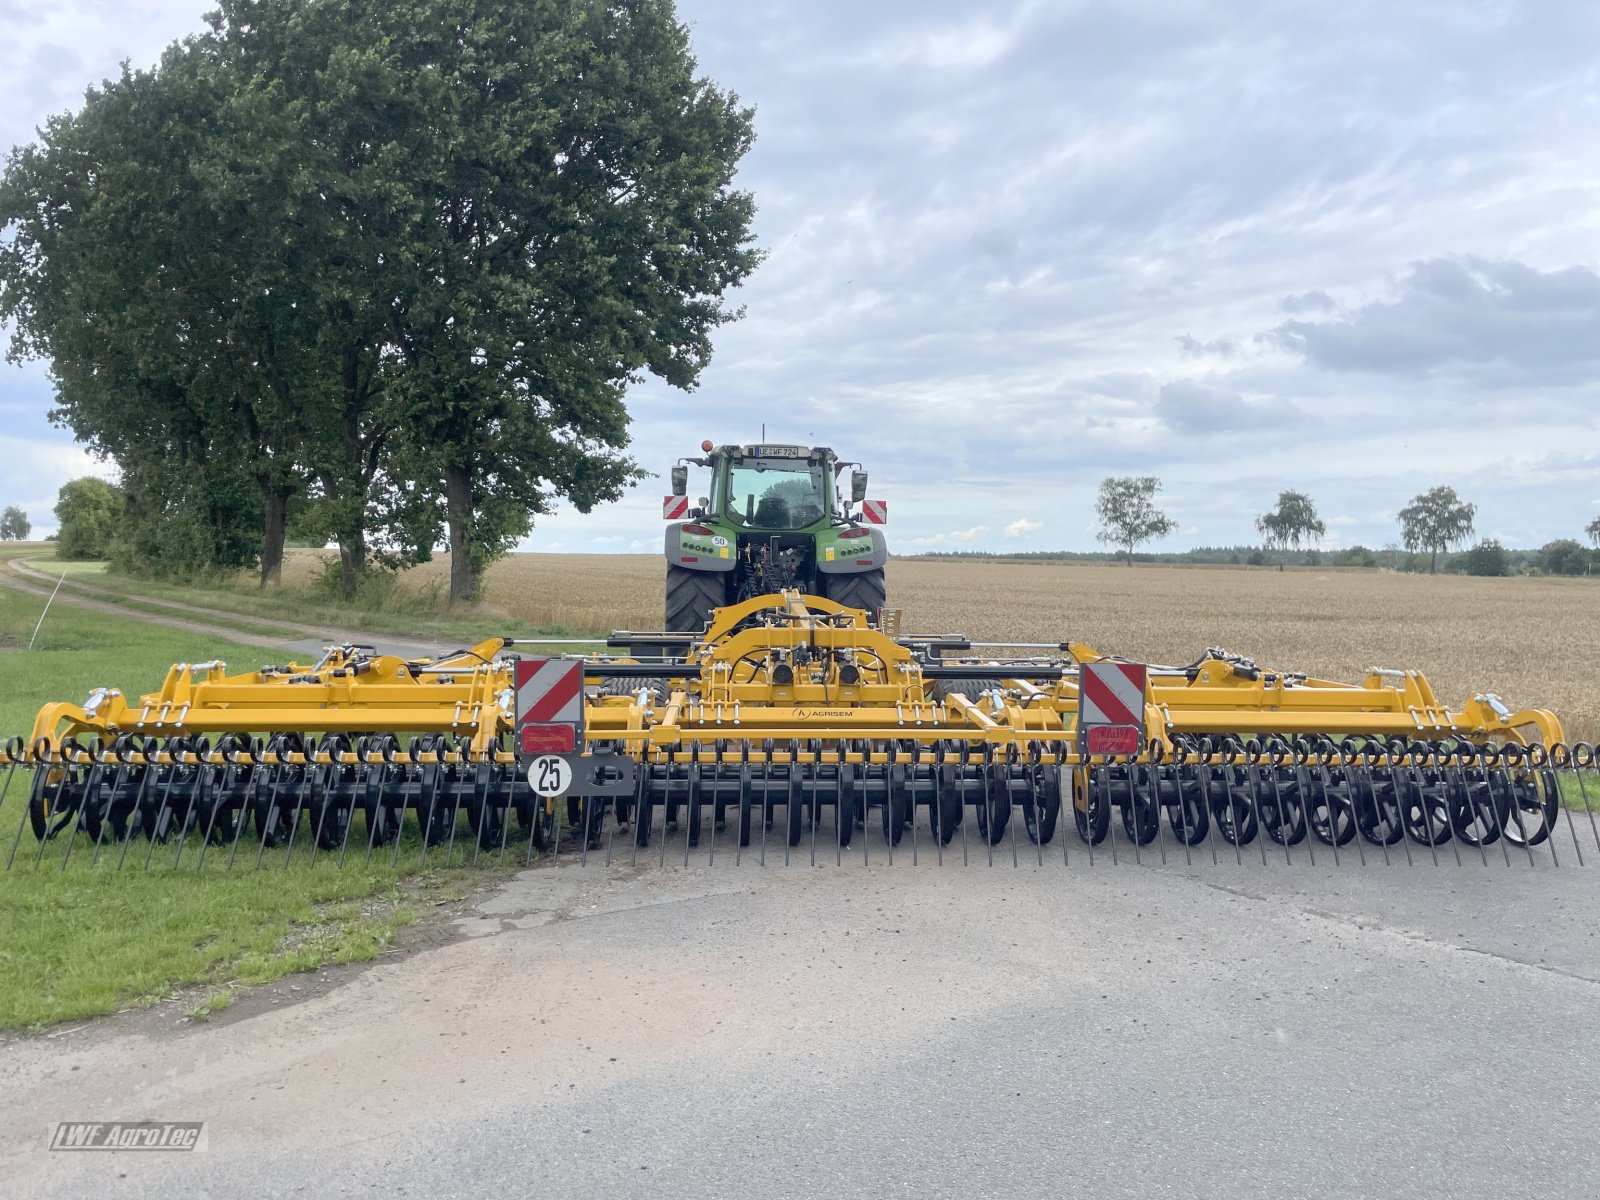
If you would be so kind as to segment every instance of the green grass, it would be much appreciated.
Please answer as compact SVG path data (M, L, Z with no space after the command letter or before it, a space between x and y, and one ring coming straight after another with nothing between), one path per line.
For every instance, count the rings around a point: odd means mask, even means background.
M0 588L0 738L29 732L39 706L54 699L81 703L94 687L117 687L130 697L159 689L171 664L222 658L234 670L249 670L284 656L265 649L118 618L57 603L50 607L32 651L25 649L47 601L43 596Z
M342 869L324 852L312 866L305 836L286 870L280 850L258 871L253 836L240 841L238 862L230 872L226 854L212 847L201 872L193 839L176 871L171 867L174 846L156 846L151 871L143 870L148 842L131 842L126 862L118 869L120 846L102 848L98 863L86 834L79 837L63 870L66 840L46 842L42 859L31 833L21 827L30 773L17 771L0 814L0 1028L31 1028L149 1003L196 984L208 990L194 1015L222 1010L237 989L331 962L371 959L388 944L395 930L415 920L421 901L463 891L481 873L442 865L442 852L432 850L425 870L413 837L392 865L389 850L368 857L353 846ZM51 608L32 652L24 649L46 601L41 596L0 588L0 737L28 733L38 707L50 700L82 701L94 686L117 686L132 696L158 688L172 662L222 657L240 671L272 659L271 651L57 605ZM3 870L14 842L18 848L15 869Z
M139 858L149 844L135 839L123 870L117 869L117 847L107 847L96 865L88 838L82 837L66 870L60 869L64 842L50 842L37 869L32 862L38 845L25 833L16 869L0 873L0 992L0 1028L34 1028L153 1003L186 986L203 986L208 996L190 1015L221 1011L240 988L331 963L371 960L387 946L396 930L415 921L423 902L462 893L468 875L461 867L434 869L420 875L414 849L391 867L387 853L375 854L369 867L349 862L342 868L324 854L317 863L259 868L243 859L230 871L215 847L202 872L194 871L195 846L186 847L183 865L145 871ZM157 846L156 860L170 864L173 846Z
M353 605L313 589L276 588L265 590L244 582L218 581L178 584L135 578L107 571L103 563L58 563L52 555L33 545L25 555L30 565L46 575L66 575L64 588L143 610L160 613L169 611L139 603L141 599L174 601L215 610L239 618L321 625L399 637L434 638L468 646L495 634L517 638L604 638L606 631L537 626L498 616L451 616L442 612L442 598L434 593L404 594L384 575L373 576ZM274 635L278 630L237 620L212 620L214 624Z

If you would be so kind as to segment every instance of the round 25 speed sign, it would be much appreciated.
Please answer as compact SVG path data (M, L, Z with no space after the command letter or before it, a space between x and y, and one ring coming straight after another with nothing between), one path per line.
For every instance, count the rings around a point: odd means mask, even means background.
M533 791L538 795L545 798L557 797L564 794L570 787L573 781L574 773L570 763L561 755L543 755L531 761L528 768L528 779Z

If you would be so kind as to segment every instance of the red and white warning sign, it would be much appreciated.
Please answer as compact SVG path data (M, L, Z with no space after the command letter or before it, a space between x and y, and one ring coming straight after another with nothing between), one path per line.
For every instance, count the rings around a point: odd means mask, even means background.
M887 521L887 501L881 500L864 500L862 513L863 519L868 523L884 525Z
M518 746L523 754L568 754L577 750L584 713L582 692L583 666L581 661L540 658L523 658L516 663L514 675L516 722Z
M1147 667L1143 664L1104 661L1085 664L1082 669L1079 714L1079 728L1088 754L1133 755L1139 752L1143 740L1145 704L1148 680Z
M663 498L663 519L670 520L686 519L689 511L689 502L687 496L676 496L668 495Z

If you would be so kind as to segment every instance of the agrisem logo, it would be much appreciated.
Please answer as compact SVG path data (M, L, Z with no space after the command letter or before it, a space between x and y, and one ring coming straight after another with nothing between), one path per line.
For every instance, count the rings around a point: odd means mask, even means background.
M829 719L827 720L849 719L857 715L851 710L796 710L793 714L796 720L803 721Z

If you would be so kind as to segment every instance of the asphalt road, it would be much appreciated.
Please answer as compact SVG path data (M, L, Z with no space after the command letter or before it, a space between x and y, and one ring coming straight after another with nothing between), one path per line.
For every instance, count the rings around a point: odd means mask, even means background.
M181 1029L128 1018L0 1049L0 1191L16 1196L671 1196L1590 1197L1599 1194L1596 1008L1600 984L1600 869L1371 864L1163 866L1086 862L1074 841L1073 866L920 864L764 867L720 853L714 866L568 864L526 872L459 923L459 940L367 970L307 1001ZM205 1148L192 1154L69 1154L44 1149L56 1120L145 1118L205 1120Z

